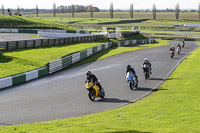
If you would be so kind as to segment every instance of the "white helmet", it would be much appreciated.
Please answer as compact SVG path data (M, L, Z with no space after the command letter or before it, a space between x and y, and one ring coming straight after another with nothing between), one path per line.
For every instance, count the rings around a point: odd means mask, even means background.
M147 57L146 59L145 57L144 61L148 61Z

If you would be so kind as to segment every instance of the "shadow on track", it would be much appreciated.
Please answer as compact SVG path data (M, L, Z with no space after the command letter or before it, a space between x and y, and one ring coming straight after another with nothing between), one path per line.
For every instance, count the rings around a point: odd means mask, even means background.
M102 102L115 103L132 103L130 101L126 100L121 100L117 98L103 98L105 99L100 99L95 102Z
M133 90L140 91L151 91L153 89L151 88L137 87L139 88ZM158 89L159 88L155 89L154 88L153 92L161 90L169 90L167 89L160 89L162 88Z
M174 58L172 59L182 59L180 58L176 58L178 57Z
M0 123L0 126L9 126L13 124L10 124Z
M155 80L166 81L171 80L178 79L180 78L170 78L166 79L160 78L151 78L148 80Z

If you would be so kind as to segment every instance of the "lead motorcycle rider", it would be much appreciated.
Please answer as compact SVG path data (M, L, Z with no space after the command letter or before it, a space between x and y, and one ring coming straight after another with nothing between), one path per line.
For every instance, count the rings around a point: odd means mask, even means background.
M132 65L127 65L126 76L128 72L132 72L134 75L138 83L138 78L135 71L131 66Z
M151 74L152 74L151 70L152 70L151 64L146 57L144 60L144 62L142 66L143 70L143 74L145 72L144 67L144 65L149 65L150 69L149 67L150 73Z
M99 89L100 94L101 93L101 89L102 87L98 80L98 79L95 75L90 72L92 71L88 71L86 74L87 78L87 80L91 81L92 80L94 84L95 85L99 86L100 91Z

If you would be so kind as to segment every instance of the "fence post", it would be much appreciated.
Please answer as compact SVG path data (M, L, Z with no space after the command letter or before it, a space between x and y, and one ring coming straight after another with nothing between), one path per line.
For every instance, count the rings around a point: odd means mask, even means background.
M19 47L18 43L20 42L16 41L16 49L20 48Z
M33 40L33 48L37 47L36 46L36 42L37 41Z
M47 42L47 46L51 45L48 43L50 42L48 38Z
M8 52L9 48L9 42L6 42L6 49Z
M27 41L25 39L25 48L27 48Z

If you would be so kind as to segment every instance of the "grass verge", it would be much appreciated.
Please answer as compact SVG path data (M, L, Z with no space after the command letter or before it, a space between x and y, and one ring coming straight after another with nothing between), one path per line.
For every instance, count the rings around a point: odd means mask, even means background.
M63 56L92 47L98 45L107 43L105 42L93 42L91 43L80 43L64 45L50 47L31 49L26 49L9 51L1 52L2 55L0 57L0 78L16 74L32 70L45 66L47 63L61 58Z

